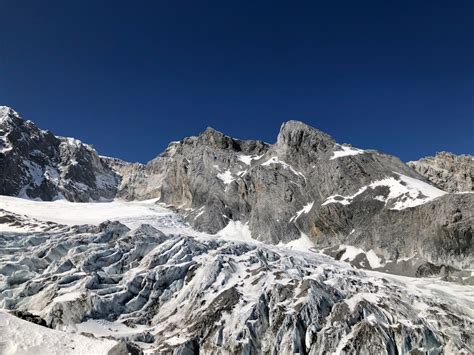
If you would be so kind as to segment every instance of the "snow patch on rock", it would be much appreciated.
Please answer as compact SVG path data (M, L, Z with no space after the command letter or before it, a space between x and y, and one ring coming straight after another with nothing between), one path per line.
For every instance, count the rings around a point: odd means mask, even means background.
M285 244L280 242L277 246L284 246L291 249L305 252L314 248L315 246L314 244L305 233L301 233L301 237L298 239L289 242Z
M235 180L233 176L231 171L228 169L223 173L218 173L217 176L226 186Z
M239 155L238 158L240 161L247 165L251 165L252 160L259 160L264 155L253 155L255 156L247 155Z
M323 202L322 206L333 203L337 203L345 205L351 204L355 198L369 189L374 189L378 187L388 187L390 193L386 196L380 195L373 197L387 205L394 210L401 210L407 208L414 207L426 203L446 194L447 193L425 182L399 173L394 172L398 178L390 177L374 182L367 186L361 187L355 194L348 196L334 195L330 196Z
M293 168L292 166L281 160L277 157L272 157L265 162L260 165L265 166L269 166L273 164L277 164L281 165L284 169L289 169L292 173L305 179L306 179L304 175Z
M248 241L253 243L257 242L252 238L248 222L243 224L241 221L236 221L230 220L228 224L222 230L217 233L217 236L223 237L224 239L233 240L244 241Z
M314 203L314 201L305 205L301 210L297 211L295 216L291 217L291 219L289 220L290 224L293 220L294 221L299 218L302 214L306 214L310 212L313 207Z
M351 156L365 153L365 151L361 149L355 148L350 146L340 145L336 145L337 147L341 149L341 150L334 151L333 154L330 159L331 160L346 156Z

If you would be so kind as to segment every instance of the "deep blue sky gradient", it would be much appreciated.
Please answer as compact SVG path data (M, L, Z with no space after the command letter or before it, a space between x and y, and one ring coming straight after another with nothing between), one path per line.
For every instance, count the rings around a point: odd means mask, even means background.
M72 1L0 0L0 104L11 106L39 125L61 135L73 136L94 145L101 154L115 156L128 160L145 162L164 150L169 141L196 134L210 126L236 138L275 141L281 122L291 119L301 120L330 134L339 141L363 148L372 148L401 157L405 161L445 150L474 154L474 1L139 1Z

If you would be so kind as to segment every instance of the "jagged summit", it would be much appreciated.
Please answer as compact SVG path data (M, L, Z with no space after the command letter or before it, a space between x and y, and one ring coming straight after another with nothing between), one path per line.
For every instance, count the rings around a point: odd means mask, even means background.
M11 123L15 123L17 124L22 121L18 112L7 106L0 106L0 125L5 124L8 122Z
M450 192L465 192L474 191L474 156L470 155L457 155L447 152L439 152L433 157L426 157L416 161L408 162L407 164L440 188Z
M50 200L65 198L72 201L84 201L104 199L110 199L114 197L119 179L118 175L107 166L103 164L95 151L92 147L72 138L58 137L48 131L39 129L32 121L26 121L14 110L3 105L0 110L0 170L0 194L16 196L35 199Z
M197 141L201 144L205 144L215 148L222 149L226 149L230 148L234 149L237 145L237 141L234 139L218 131L211 127L207 127L198 137Z
M180 144L189 145L194 147L207 146L213 149L231 150L231 151L247 153L256 150L263 149L269 145L259 140L244 140L231 137L211 127L208 127L197 136L193 136L185 138L180 141L171 142L163 155L168 155L169 151L174 152L176 149L175 145Z
M213 135L222 136L226 136L225 134L221 132L210 126L207 126L205 130L200 133L200 136Z
M11 108L11 107L3 105L0 105L0 116L3 116L9 114L14 114L18 115L18 113Z
M336 143L329 135L302 122L293 120L283 123L280 129L275 147L278 153L290 159L296 158L297 160L299 154L303 154L315 159L320 155L328 152L335 147Z
M322 140L330 141L334 141L330 135L301 121L295 120L290 120L285 122L281 125L277 141L281 138L285 138L289 135L297 136L302 135L306 137L317 137ZM293 141L292 144L297 144L301 142L301 138L298 136L299 140Z

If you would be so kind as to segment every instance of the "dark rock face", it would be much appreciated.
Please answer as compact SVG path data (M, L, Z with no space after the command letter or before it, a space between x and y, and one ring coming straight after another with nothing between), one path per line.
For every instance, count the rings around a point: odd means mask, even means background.
M423 158L417 161L410 162L407 164L429 180L435 185L444 190L450 192L474 191L474 157L469 155L457 155L446 152L441 152L436 154L436 156Z
M23 121L18 113L7 107L0 106L0 194L5 195L25 197L33 199L50 200L62 198L72 201L82 202L91 200L112 199L115 195L119 177L115 172L102 162L93 148L74 139L54 136L51 132L42 130L37 127L30 121Z

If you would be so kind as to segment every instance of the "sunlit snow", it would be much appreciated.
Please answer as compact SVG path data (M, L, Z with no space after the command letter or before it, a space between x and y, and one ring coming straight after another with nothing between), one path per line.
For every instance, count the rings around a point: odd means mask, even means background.
M334 151L333 154L330 159L331 160L346 156L351 156L355 155L362 154L365 152L364 150L348 146L341 145L337 145L341 150Z
M0 353L12 355L25 355L29 354L46 355L87 355L91 354L102 355L107 355L112 348L117 345L117 341L113 340L96 338L73 333L66 333L38 325L21 319L0 310Z
M413 207L426 203L446 194L447 193L425 182L399 173L394 173L398 175L398 179L394 177L390 177L371 183L370 185L361 187L355 194L349 196L335 195L329 196L322 205L327 205L333 203L337 203L345 205L352 203L353 199L364 192L368 189L374 189L380 186L384 186L389 188L389 194L386 196L375 196L375 199L391 205L391 209L396 210L401 210L406 208Z
M240 161L247 165L251 165L252 160L256 160L260 159L263 155L257 156L243 155L239 155L238 158Z
M228 169L223 173L218 173L217 176L223 183L227 185L234 181L234 178L230 170Z

